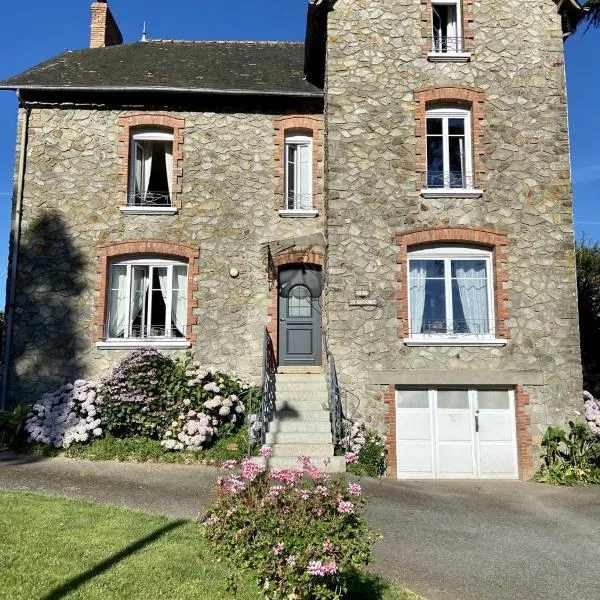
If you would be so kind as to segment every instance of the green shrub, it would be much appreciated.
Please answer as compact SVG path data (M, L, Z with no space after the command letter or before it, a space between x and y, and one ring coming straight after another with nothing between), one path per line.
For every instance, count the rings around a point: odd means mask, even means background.
M542 456L544 463L534 475L533 479L540 482L546 482L558 485L580 485L590 483L600 483L600 438L591 434L586 424L570 422L568 435L562 428L550 426L543 437L541 445L546 450Z
M364 476L377 477L385 475L387 468L387 450L384 439L377 431L362 424L352 426L348 442L352 451L346 454L348 462L347 467L347 471L352 474L359 476Z
M145 348L133 352L127 356L116 366L111 375L104 380L98 394L102 420L105 430L117 438L136 437L147 437L151 439L160 439L177 410L176 403L167 390L174 376L176 365L174 360L152 348Z
M11 448L21 440L23 433L25 424L30 407L26 405L18 405L11 411L0 410L0 449L6 449Z
M273 599L320 600L335 600L344 597L348 586L348 578L353 576L357 567L368 563L371 558L371 545L380 538L368 528L361 511L365 503L360 485L348 482L342 477L331 479L311 464L309 457L300 457L304 470L265 472L265 468L247 458L241 464L241 473L220 477L217 483L218 499L207 511L203 520L203 533L212 542L216 552L230 563L232 570L248 568L254 571L265 598ZM227 467L235 468L232 462ZM235 588L235 577L231 583Z

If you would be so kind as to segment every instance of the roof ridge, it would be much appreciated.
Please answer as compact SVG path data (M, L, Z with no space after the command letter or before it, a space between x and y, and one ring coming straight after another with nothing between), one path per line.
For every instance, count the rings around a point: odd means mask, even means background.
M144 42L132 42L137 44L148 43L178 43L201 44L236 44L259 45L304 45L304 41L289 41L267 40L190 40L168 39L149 39Z

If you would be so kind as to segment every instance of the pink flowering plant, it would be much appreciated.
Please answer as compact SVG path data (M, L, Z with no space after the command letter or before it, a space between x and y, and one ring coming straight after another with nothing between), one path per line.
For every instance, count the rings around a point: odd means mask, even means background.
M342 598L347 590L348 577L359 567L368 564L371 558L371 546L381 537L367 527L363 511L366 502L359 484L349 482L342 476L332 478L313 465L307 456L300 456L298 470L271 470L247 457L238 466L229 461L223 465L225 474L217 479L217 499L207 510L202 520L202 531L222 557L227 557L233 570L240 566L253 570L266 599L333 600Z

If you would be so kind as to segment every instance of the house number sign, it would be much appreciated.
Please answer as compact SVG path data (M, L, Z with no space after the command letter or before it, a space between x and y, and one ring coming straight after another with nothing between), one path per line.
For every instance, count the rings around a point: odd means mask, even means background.
M349 301L349 305L352 306L377 306L378 302L377 303L377 299L363 298L357 298L359 299L354 299Z

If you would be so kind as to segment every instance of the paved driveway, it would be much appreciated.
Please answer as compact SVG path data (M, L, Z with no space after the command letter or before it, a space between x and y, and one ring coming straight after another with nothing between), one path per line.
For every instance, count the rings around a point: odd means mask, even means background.
M520 482L382 482L365 479L361 482L371 498L368 514L370 522L384 533L385 541L376 548L375 569L425 596L429 600L600 600L600 487L560 488ZM209 498L216 471L208 467L107 463L11 456L0 454L0 489L22 489L97 501L175 517L194 518Z

